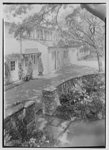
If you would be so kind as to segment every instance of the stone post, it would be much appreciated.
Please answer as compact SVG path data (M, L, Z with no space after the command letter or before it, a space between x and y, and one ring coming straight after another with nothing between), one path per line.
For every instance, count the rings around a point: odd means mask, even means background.
M33 101L29 101L25 103L23 111L23 117L24 117L27 124L27 128L29 133L31 132L34 127L36 119L35 121L35 102Z
M43 114L52 115L53 115L53 114L55 111L58 105L60 105L58 96L57 91L55 87L51 87L44 89L42 92L42 96L43 110Z

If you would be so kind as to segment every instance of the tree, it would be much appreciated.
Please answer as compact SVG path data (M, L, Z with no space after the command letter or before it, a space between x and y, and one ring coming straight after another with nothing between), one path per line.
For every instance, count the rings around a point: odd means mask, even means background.
M72 8L73 9L73 13L69 14L66 18L67 30L64 30L60 25L58 21L59 10L63 7L65 10L68 5L59 4L55 5L51 4L44 7L47 8L44 10L48 11L47 10L51 13L55 13L54 18L55 19L51 21L54 22L55 26L59 27L58 28L58 32L60 32L61 37L66 44L68 45L72 45L72 43L77 43L80 45L87 46L94 50L97 56L99 70L101 73L102 69L102 62L101 58L103 54L103 47L105 40L105 26L103 22L97 17L86 11L81 9L79 6L74 9ZM97 4L95 7L98 6ZM105 13L105 10L104 11Z
M32 6L30 5L21 5L17 4L19 5L5 5L4 10L5 16L6 14L5 21L11 22L10 25L9 33L11 34L13 33L15 38L18 40L19 40L20 46L20 52L21 56L20 54L19 70L19 76L21 80L23 76L22 58L22 43L23 37L26 31L26 34L30 34L30 29L28 25L24 20L23 23L21 17L29 11L27 10L31 10L32 8ZM18 20L17 22L14 20Z
M18 24L16 30L14 30L15 36L19 37L21 39L23 38L23 34L26 32L26 34L30 34L31 31L35 29L33 28L45 26L47 27L52 26L56 28L58 32L59 36L59 39L62 39L66 45L70 46L75 43L77 43L80 45L87 46L87 45L94 49L97 55L99 70L100 71L102 71L101 55L103 50L104 32L104 25L102 21L88 12L84 10L80 9L82 8L78 5L75 9L72 5L72 13L71 13L67 15L65 20L66 24L66 30L62 27L60 22L59 21L59 15L61 8L65 9L70 6L69 5L63 4L46 4L42 6L42 8L39 13L35 13L31 16L28 17L23 20L21 24Z
M22 25L22 19L21 19L23 15L27 13L29 9L30 10L32 9L32 5L24 4L26 5L22 5L18 4L16 5L12 4L14 5L4 5L4 11L5 17L5 21L12 22L10 28L9 33L11 33L9 34L14 33L14 37L18 39L20 42L20 52L22 55L22 42L23 34L25 31L28 32L29 32L29 31L26 24L24 22ZM15 20L15 19L18 20L20 21L16 23ZM11 18L12 20L9 19ZM13 19L13 23L12 21Z
M97 55L97 57L99 69L100 73L102 70L102 65L101 58L103 51L104 34L105 30L104 29L104 24L101 20L89 13L85 11L83 12L81 12L81 9L76 9L78 10L74 10L76 11L76 15L71 14L68 16L67 16L66 20L69 28L69 32L72 34L72 38L77 40L82 41L80 42L84 45L88 45L95 50L95 51Z
M12 4L10 5L4 5L4 13L6 18L4 19L10 19L7 17L14 17L12 18L16 17L20 17L24 14L25 14L32 9L32 5L28 4L22 4L24 5L19 4L15 5L16 4Z

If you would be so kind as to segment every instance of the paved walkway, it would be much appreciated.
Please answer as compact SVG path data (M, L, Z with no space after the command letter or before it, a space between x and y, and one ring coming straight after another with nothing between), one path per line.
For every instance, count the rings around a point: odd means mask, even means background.
M36 99L41 96L41 91L48 86L53 85L62 80L64 80L70 77L75 77L79 75L83 75L85 74L97 72L95 71L97 70L89 67L73 65L71 66L65 67L59 71L54 74L52 74L40 77L34 80L32 80L25 82L22 84L20 84L20 85L10 89L4 92L6 93L4 94L5 100L5 107L6 107L12 104L21 101L19 102L26 100L32 99Z
M47 135L49 135L50 138L55 140L56 142L54 147L80 147L101 146L105 146L105 120L90 121L76 120L76 118L71 118L73 119L69 121L60 119L52 116L40 116L36 125L36 127L43 131L45 131Z
M73 65L71 66L65 67L59 71L54 74L52 74L40 77L34 80L32 80L25 82L22 84L20 84L20 85L10 89L6 91L5 92L5 107L7 107L7 106L20 101L20 102L26 100L30 99L34 98L32 99L37 99L37 97L40 97L41 93L42 90L48 86L53 85L62 80L64 80L70 77L75 77L79 75L82 75L90 73L96 72L96 69L94 69L89 67Z
M11 89L24 83L23 81L19 80L18 81L11 83L7 85L5 85L5 91Z

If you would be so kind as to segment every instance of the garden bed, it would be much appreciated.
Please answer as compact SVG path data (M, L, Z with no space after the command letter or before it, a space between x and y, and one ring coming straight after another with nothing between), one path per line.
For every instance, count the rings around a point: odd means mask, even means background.
M73 84L72 84L68 90L68 88L66 89L64 85L64 90L61 89L61 93L60 91L59 96L60 103L61 105L57 107L55 114L58 117L65 119L70 119L74 117L77 117L77 119L86 119L90 120L101 119L105 118L105 78L104 74L97 74L93 75L89 75L73 79Z

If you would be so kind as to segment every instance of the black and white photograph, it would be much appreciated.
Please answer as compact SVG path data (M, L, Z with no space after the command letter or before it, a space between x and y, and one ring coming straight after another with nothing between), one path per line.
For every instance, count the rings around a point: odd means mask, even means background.
M106 25L107 17L106 13L107 5L106 3L84 3L82 0L81 3L73 3L73 1L64 3L60 2L49 2L51 3L37 2L22 2L17 3L13 2L14 3L6 2L2 3L3 7L2 29L2 51L3 55L2 60L3 79L2 118L3 127L2 128L2 147L5 148L106 148L106 67Z

